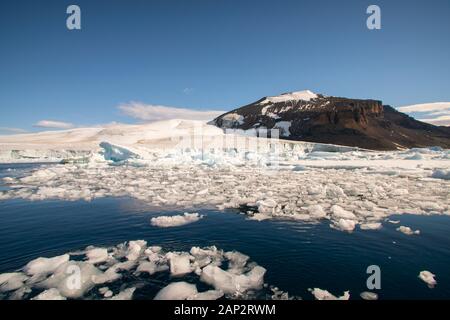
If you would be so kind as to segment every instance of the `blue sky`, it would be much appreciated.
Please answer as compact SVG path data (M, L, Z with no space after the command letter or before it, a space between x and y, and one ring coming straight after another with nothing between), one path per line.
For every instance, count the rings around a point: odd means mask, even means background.
M264 96L305 89L329 95L380 99L386 104L397 106L429 102L450 101L450 0L420 1L376 1L354 0L339 1L191 0L88 0L60 0L30 1L0 1L0 128L19 128L32 131L41 129L32 126L42 120L70 122L76 125L95 125L113 121L136 122L117 107L131 102L206 110L228 110L254 101ZM71 4L79 5L82 12L82 30L70 31L66 28L66 7ZM380 5L382 15L382 30L371 31L366 28L366 8L371 4Z

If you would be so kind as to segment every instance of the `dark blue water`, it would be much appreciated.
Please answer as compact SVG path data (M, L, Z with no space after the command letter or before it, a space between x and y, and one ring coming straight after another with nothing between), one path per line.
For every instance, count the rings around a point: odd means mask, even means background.
M442 216L394 216L390 218L401 220L401 224L422 230L421 236L407 236L395 230L398 226L385 222L383 229L376 231L356 231L350 234L334 230L325 223L315 225L284 221L249 221L236 211L220 212L212 210L199 210L206 217L196 223L174 228L158 228L150 225L150 219L163 213L158 209L132 199L105 198L89 202L38 201L9 200L0 202L0 273L12 271L21 267L29 261L40 256L53 256L84 248L89 245L108 246L131 240L144 239L151 245L159 245L168 250L188 250L193 246L207 246L214 245L225 250L237 250L250 256L252 260L267 269L266 282L305 299L312 299L307 288L318 287L340 295L345 290L350 290L352 298L358 298L360 292L366 291L366 267L373 264L381 266L382 289L377 292L381 299L450 299L450 218ZM417 277L421 270L428 270L436 274L438 283L436 288L430 289ZM166 211L162 214L179 214L184 211ZM5 166L0 166L0 177L4 174ZM19 171L31 168L14 166ZM12 170L6 175L11 176Z

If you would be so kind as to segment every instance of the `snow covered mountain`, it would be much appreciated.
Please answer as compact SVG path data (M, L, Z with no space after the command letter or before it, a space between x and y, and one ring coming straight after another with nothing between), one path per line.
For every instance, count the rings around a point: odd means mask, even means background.
M269 97L266 97L248 105L241 107L217 117L212 123L222 128L228 128L259 131L263 129L279 129L281 137L285 139L325 143L336 144L378 150L392 150L416 147L439 146L450 149L450 127L439 127L418 121L377 100L365 100L326 96L306 90Z

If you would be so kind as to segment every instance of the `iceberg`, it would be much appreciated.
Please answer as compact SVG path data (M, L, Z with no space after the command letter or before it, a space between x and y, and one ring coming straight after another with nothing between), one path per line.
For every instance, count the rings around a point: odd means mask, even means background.
M105 159L105 160L115 162L121 162L132 159L139 159L140 157L139 155L135 153L124 147L123 147L106 142L101 142L99 147L103 148L103 152L102 152Z

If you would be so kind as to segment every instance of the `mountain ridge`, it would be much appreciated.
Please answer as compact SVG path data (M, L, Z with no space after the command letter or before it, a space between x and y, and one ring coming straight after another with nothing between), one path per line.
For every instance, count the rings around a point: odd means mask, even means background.
M280 129L280 137L284 139L302 141L335 144L377 150L393 150L407 148L437 146L450 149L450 128L436 126L416 120L388 105L383 105L382 100L364 99L357 99L329 96L314 93L308 90L284 93L283 95L262 98L254 102L228 112L214 119L211 123L223 129L232 129L253 130L257 132L267 129Z

